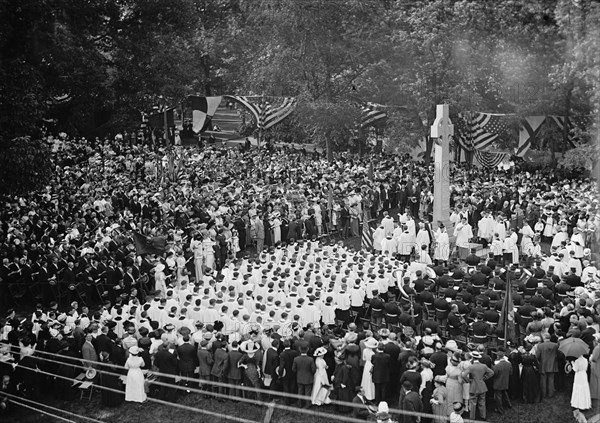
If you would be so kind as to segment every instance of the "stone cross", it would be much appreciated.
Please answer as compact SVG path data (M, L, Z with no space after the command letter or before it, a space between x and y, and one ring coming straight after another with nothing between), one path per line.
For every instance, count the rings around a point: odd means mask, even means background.
M449 157L449 144L450 138L454 133L454 127L449 118L449 107L446 103L442 105L437 105L436 119L431 127L431 137L435 139L435 157L434 188L433 221L433 230L437 230L437 221L443 222L450 237L453 235L453 229L450 225L449 217L450 215L450 203L449 182L450 178Z

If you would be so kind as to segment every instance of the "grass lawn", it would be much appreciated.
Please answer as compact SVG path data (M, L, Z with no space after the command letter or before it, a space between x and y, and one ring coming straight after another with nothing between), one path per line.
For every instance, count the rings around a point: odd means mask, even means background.
M105 408L100 405L100 396L96 392L90 401L86 399L69 402L47 402L53 406L71 412L108 422L147 423L154 422L184 423L197 422L223 423L232 421L227 419L176 408L150 402L143 404L136 404L126 403L116 408ZM529 404L515 403L512 409L507 411L504 416L494 413L488 414L488 421L502 423L566 423L575 421L569 404L570 396L567 392L560 392L552 399L547 399L537 404ZM195 393L179 397L178 404L211 411L220 415L231 415L263 423L267 408L247 404L228 401L221 403L214 400L205 399ZM275 410L270 422L277 423L316 423L337 421L324 416L307 416L297 412ZM37 423L59 421L31 411L16 410L5 422ZM313 411L320 412L335 413L332 406L326 406ZM585 413L588 418L600 412L599 406L595 404L595 409ZM71 419L84 422L75 418Z

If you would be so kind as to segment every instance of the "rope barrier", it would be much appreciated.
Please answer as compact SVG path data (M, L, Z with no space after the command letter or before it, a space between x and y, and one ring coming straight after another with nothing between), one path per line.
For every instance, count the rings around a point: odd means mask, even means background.
M342 420L350 422L361 422L364 420L359 420L346 416L340 416L333 414L315 411L273 403L232 396L216 392L212 392L190 387L153 380L152 383L160 386L164 386L183 391L188 391L204 395L210 394L212 396L260 406L274 407L286 411L298 412L303 414L317 416L326 416L336 420ZM222 382L205 380L157 372L152 371L152 374L159 377L177 379L196 383L200 383L225 388L232 388L247 392L264 394L270 396L306 401L308 397L295 394L274 391L240 385L236 385ZM44 351L36 351L36 353L40 353L69 360L82 362L104 367L114 368L122 371L124 367L118 365L79 358L75 358ZM419 416L423 418L432 418L436 415L426 413L412 412L396 409L390 409L390 412L399 415L406 415ZM48 358L37 356L41 360L58 364L72 366L86 371L90 367L62 361L54 360ZM334 400L330 400L332 405L341 405L346 407L363 409L364 405ZM109 372L108 370L96 369L98 372L115 376L123 376L122 373ZM466 423L480 423L475 420L464 420ZM59 375L49 374L53 376ZM74 381L77 379L69 379Z
M36 401L31 400L26 398L17 396L3 391L2 395L6 395L8 397L13 398L12 402L16 403L15 399L19 401L25 401L31 404L33 404L47 408L56 412L60 412L70 416L79 418L96 423L105 423L101 421L90 417L89 417L64 410L56 408L46 404Z
M148 397L147 400L158 404L170 406L188 411L198 412L204 414L215 417L224 418L241 423L259 423L259 422L252 420L230 415L226 415L210 411L187 406L182 404L174 403L154 398ZM73 382L80 382L77 379L59 375L41 370L32 370L38 373ZM98 385L94 384L95 388L104 390L115 393L124 394L123 391ZM64 362L60 364L65 364Z
M10 401L21 407L29 409L37 413L40 413L45 415L51 417L70 423L77 423L77 422L52 413L47 412L33 407L16 400L12 400Z

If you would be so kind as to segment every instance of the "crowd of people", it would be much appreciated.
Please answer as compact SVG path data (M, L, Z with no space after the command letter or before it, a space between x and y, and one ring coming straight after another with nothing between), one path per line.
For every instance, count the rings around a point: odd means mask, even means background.
M0 212L0 298L2 310L29 301L40 303L26 319L11 309L2 323L2 387L37 400L50 392L64 400L73 394L70 382L51 374L75 378L81 366L99 369L98 384L113 389L101 391L104 405L146 401L147 395L174 402L178 396L174 376L182 385L199 387L219 399L241 397L239 385L256 388L256 399L269 399L263 390L301 395L283 398L302 406L334 404L337 411L381 420L428 421L410 413L392 417L388 406L436 415L428 420L460 422L462 413L486 419L488 401L499 414L514 401L537 402L565 384L564 364L571 363L575 373L574 391L573 407L584 410L600 397L597 341L600 301L597 245L600 234L597 184L587 179L560 180L549 171L492 170L453 165L450 174L452 212L448 226L432 221L433 170L404 156L337 156L334 161L283 148L237 149L212 146L204 149L178 147L170 150L116 140L71 140L50 138L56 172L47 187L26 197L6 197ZM364 222L374 222L373 250L352 248L344 239L359 236ZM499 318L508 291L515 306L515 330L507 333ZM147 240L164 237L164 251L140 255L134 239L140 235ZM560 353L560 345L575 338L587 346L585 353L573 356ZM470 249L474 240L490 250L487 258ZM165 383L151 385L145 378L150 369ZM116 367L126 383L102 370ZM592 376L586 377L589 356Z

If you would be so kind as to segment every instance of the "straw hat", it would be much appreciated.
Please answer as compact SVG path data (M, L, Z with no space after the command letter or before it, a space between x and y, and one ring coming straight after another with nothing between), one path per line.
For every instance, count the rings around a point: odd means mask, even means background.
M240 347L240 351L247 354L252 354L256 353L259 349L259 348L255 342L251 341L246 341L242 343Z
M88 368L85 374L86 379L91 380L95 378L97 374L97 373L95 369L90 367L91 368Z
M137 346L133 346L128 349L130 350L128 350L131 355L138 355L140 351L139 347Z

